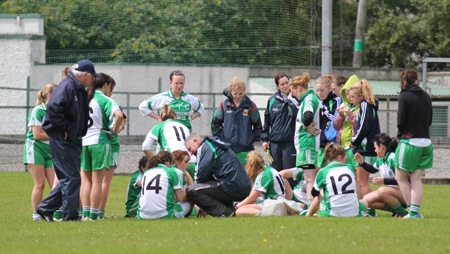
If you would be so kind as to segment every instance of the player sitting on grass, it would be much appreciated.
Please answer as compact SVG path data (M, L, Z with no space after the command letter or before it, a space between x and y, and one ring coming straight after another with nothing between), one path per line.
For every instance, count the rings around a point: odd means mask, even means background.
M138 207L140 194L142 185L142 178L148 162L148 157L144 156L140 159L139 164L139 169L134 172L128 186L127 193L127 199L125 203L126 215L125 217L134 217L137 215L137 211Z
M330 143L325 147L325 159L331 162L327 166L323 168L318 172L311 195L315 197L306 215L307 216L312 216L319 208L319 201L320 205L319 217L353 217L366 215L365 214L368 205L366 201L364 200L359 201L356 190L355 169L352 165L346 164L346 153L345 149L337 145ZM319 198L317 198L322 190L323 192L323 196L321 203Z
M406 215L407 213L404 207L406 207L406 203L399 188L395 179L395 170L396 166L395 161L395 151L398 144L397 140L384 133L375 135L374 140L375 151L377 154L378 158L375 164L371 165L365 162L360 154L356 153L354 157L361 167L363 167L367 172L372 173L380 172L381 177L375 177L372 179L372 183L378 185L384 184L388 186L381 187L377 190L366 194L363 199L367 201L370 208L394 212L394 214L402 217Z
M277 170L265 164L262 156L257 151L248 152L247 158L246 171L253 185L253 188L249 196L236 205L236 215L256 215L262 210L265 199L276 199L280 197L291 199L292 195L292 190L287 180L280 176Z

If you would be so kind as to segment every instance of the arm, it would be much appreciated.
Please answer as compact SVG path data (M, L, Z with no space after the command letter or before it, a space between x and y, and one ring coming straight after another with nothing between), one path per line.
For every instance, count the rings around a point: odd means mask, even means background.
M316 196L314 197L312 202L309 208L307 214L306 212L306 216L313 216L316 211L319 210L320 205L320 201L321 201L323 195L319 195L321 196Z
M218 108L216 110L213 115L213 117L211 123L211 132L213 136L218 136L222 130L224 121L224 114L225 108L223 102L222 102Z
M283 179L285 186L285 198L288 200L292 200L293 195L293 191L288 181L284 178Z
M157 138L152 134L153 128L146 136L146 137L142 145L142 149L147 157L148 158L149 158L153 157L152 146L155 141L157 141Z
M201 116L204 111L204 106L197 97L192 96L194 97L192 101L194 102L191 104L193 109L194 109L193 113L191 115L190 119L191 121Z
M264 143L263 144L263 150L266 151L268 146L269 138L269 134L271 127L271 123L270 106L272 105L271 101L275 99L274 98L271 100L269 98L266 109L264 113L264 126L261 133L261 139Z
M251 204L255 202L262 192L261 191L253 190L252 190L249 196L246 198L236 206L236 210L237 209L246 205Z
M342 114L338 112L336 115L336 116L333 122L333 126L336 130L340 130L343 126L343 123L345 118Z
M37 140L44 141L49 140L49 138L47 134L42 128L42 126L32 126L32 130L34 139Z
M293 176L292 169L285 169L279 172L279 174L284 178L292 178Z
M117 109L114 113L114 115L115 119L116 119L113 127L112 130L115 133L119 133L122 129L122 124L121 126L123 119L123 114L121 110L119 109Z
M160 96L158 95L154 95L156 96L150 97L151 98L145 100L139 105L139 109L142 115L145 116L149 116L157 120L159 124L162 120L160 116L152 111L153 108L158 108L157 105L158 100Z
M260 141L262 125L259 111L255 103L253 103L251 111L252 112L250 116L252 121L253 128L254 142Z
M196 178L198 183L206 182L212 180L213 180L213 172L214 158L214 154L209 145L204 142L202 146L197 151L197 156L199 156L198 161Z
M361 114L359 128L356 130L351 140L352 145L355 146L361 144L361 143L365 137L366 138L374 127L374 122L375 124L373 113L372 111L374 110L367 102L363 101L360 106L360 116ZM352 114L350 114L349 115L350 120L352 120ZM353 121L351 126L355 126L353 123Z
M174 191L176 199L180 202L183 202L187 201L187 198L186 194L181 190L183 189L178 189L174 190Z
M68 92L70 84L68 86L66 82L60 84L60 89L56 88L53 92L48 102L47 108L47 112L48 118L53 126L60 131L66 132L68 128L68 118L75 119L73 116L66 116L66 113L69 113L68 109L71 104L71 100L74 96Z
M400 94L398 102L397 121L397 126L398 130L397 137L399 138L403 135L407 122L407 106L405 102L405 97L403 92L402 94Z

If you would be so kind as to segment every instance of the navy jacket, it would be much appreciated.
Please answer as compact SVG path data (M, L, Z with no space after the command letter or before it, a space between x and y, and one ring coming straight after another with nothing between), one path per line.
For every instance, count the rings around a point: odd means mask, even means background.
M398 132L397 137L401 139L418 138L430 138L430 128L432 121L432 105L430 96L420 87L417 85L413 85L412 87L402 90L399 97L398 103L397 122Z
M238 158L230 148L230 144L221 141L210 137L205 137L200 144L197 153L197 163L196 182L201 183L214 180L221 182L221 187L225 192L231 196L241 200L248 196L251 190L251 183L242 164L240 162Z
M325 147L329 141L326 136L325 131L329 129L329 128L333 128L332 120L337 107L339 101L339 97L338 97L331 92L330 92L326 99L323 101L321 101L322 106L320 112L320 129L322 130L320 138L320 147Z
M355 133L351 140L351 144L353 145L353 153L356 154L357 152L364 156L376 156L375 149L373 144L375 135L380 133L380 125L378 115L377 113L378 109L378 100L375 100L375 106L371 105L364 98L360 104L360 109L358 115L356 124Z
M47 112L44 118L42 129L50 136L56 132L68 132L68 139L74 139L83 137L86 134L89 116L89 104L86 90L82 83L70 72L68 72L67 78L62 81L53 91L47 106Z
M254 150L253 142L256 142L260 140L262 126L259 111L255 103L250 100L246 95L238 108L230 98L223 101L214 113L211 125L211 129L212 135L223 141L231 144L231 149L236 153L250 151Z
M284 99L280 91L278 91L270 97L268 101L266 109L264 115L264 127L261 136L261 140L264 142L294 142L295 126L298 109L300 103L295 97L291 98Z

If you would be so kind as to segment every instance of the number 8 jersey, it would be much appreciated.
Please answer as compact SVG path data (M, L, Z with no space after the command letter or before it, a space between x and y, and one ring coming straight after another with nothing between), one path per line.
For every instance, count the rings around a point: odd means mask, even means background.
M336 161L332 161L327 167L320 169L317 175L313 188L318 192L323 189L324 191L324 196L321 202L319 216L353 217L359 215L359 202L356 191L355 169L352 165L340 163Z
M143 178L142 187L137 216L140 219L153 219L165 217L166 218L175 218L175 195L174 190L183 188L179 183L177 174L174 170L166 167L160 164L157 167L148 169L144 174Z

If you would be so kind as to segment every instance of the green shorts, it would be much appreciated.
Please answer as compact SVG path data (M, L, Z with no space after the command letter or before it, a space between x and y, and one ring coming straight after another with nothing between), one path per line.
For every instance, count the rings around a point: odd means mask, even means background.
M183 218L188 216L189 215L190 215L191 210L191 206L189 202L176 202L174 208L174 214L175 218Z
M236 154L239 159L241 163L242 164L246 164L247 162L247 156L250 151L246 151L244 152L240 152L236 153Z
M408 143L407 144L408 140L401 140L396 150L396 163L397 167L403 170L410 172L414 172L417 170L422 170L432 168L433 162L433 148L432 144L426 147L422 147L414 146Z
M100 170L103 168L109 169L109 168L113 163L113 155L111 152L111 148L109 144L97 144L93 145L83 146L81 156L81 168L85 171L91 171Z
M110 165L116 168L118 167L119 156L119 152L111 152L112 154L112 165Z
M327 166L328 165L328 161L324 158L325 153L325 149L324 147L320 147L319 149L317 161L317 167L322 168Z
M332 215L331 215L328 210L325 209L325 207L326 205L321 202L321 207L319 211L319 217L336 217ZM367 207L361 202L359 202L359 208L358 215L355 217L364 217L367 211Z
M308 150L302 150L297 154L296 161L296 165L297 167L308 164L312 164L312 165L316 166L317 162L317 155L318 153L316 151L307 149Z
M367 207L361 202L359 202L359 212L357 217L364 217L367 211Z
M24 155L23 159L24 161L24 165L31 164L42 165L46 168L50 168L54 167L51 156L49 146L48 144L32 139L27 138L25 142L24 151Z

